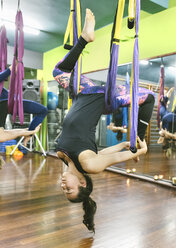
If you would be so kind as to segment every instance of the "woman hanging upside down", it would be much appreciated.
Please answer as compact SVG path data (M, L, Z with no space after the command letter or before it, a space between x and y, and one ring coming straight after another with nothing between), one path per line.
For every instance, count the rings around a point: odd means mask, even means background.
M90 195L93 189L92 179L87 175L90 173L97 173L101 172L111 165L136 158L138 156L147 152L146 142L144 140L145 131L150 120L152 113L154 102L154 98L153 93L147 90L140 89L139 94L139 110L138 133L138 140L140 147L135 154L128 150L128 151L119 152L125 148L129 149L129 142L124 142L114 146L106 148L98 152L95 142L95 132L96 126L102 114L107 113L105 106L105 87L101 86L97 86L89 79L82 75L81 78L79 94L73 99L73 103L68 113L64 119L62 133L58 140L57 149L58 157L64 161L68 166L68 171L63 174L61 186L67 198L72 202L83 202L83 208L85 212L83 222L87 227L90 230L94 231L94 215L96 211L96 203L91 199ZM81 53L86 45L94 40L94 34L95 18L91 10L87 9L84 27L81 35L77 43L67 55L55 67L53 74L54 77L65 90L69 91L69 85L71 73ZM114 103L110 112L116 111L119 107L128 106L130 103L130 98L129 89L123 86L118 86L116 90L116 96L114 100Z

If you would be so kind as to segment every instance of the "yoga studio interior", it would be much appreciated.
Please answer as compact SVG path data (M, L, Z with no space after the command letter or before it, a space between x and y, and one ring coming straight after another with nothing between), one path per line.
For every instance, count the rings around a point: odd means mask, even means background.
M39 0L1 0L0 59L0 206L0 248L158 248L176 248L176 34L175 30L176 18L176 0ZM149 121L139 119L139 110L145 103L149 93L155 100ZM140 125L144 125L145 131L144 139L140 139ZM94 106L90 101L84 105L83 100L95 99ZM74 65L68 68L63 66L75 60ZM81 49L77 59L75 53L69 61L72 53ZM117 99L122 105L117 106L112 99ZM88 188L88 174L93 180ZM141 92L146 92L141 98L143 102L139 101ZM101 97L103 105L99 106L100 95L106 98ZM142 115L148 115L146 107ZM128 96L128 103L123 103ZM89 107L90 112L84 111ZM80 48L84 42L85 47ZM93 123L94 127L88 127ZM82 105L78 105L82 100ZM89 143L93 144L94 148Z

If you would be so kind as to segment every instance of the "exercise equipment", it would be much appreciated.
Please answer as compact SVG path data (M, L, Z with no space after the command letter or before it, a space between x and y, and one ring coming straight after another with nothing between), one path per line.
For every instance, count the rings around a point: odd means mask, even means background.
M23 124L24 119L23 106L23 96L22 81L24 77L24 67L23 63L24 45L24 43L23 20L22 13L19 7L20 3L20 0L18 0L18 6L15 23L16 25L15 41L14 50L14 54L11 73L9 89L8 102L8 108L10 113L13 113L13 121L15 122L17 115L19 116L20 124Z
M160 110L161 103L160 100L162 96L163 98L163 102L164 100L164 65L162 64L160 68L160 87L158 100L157 113L157 125L159 130L160 128L160 112L159 114Z
M56 95L56 94L52 92L48 92L47 95L47 106L48 110L55 110L57 108L58 104L58 95Z
M4 25L2 24L2 26L0 28L0 71L4 71L6 69L7 65L7 40L8 42L6 35L6 29ZM4 82L1 82L0 87L0 95L1 95L4 84ZM3 10L3 1L1 0L1 14ZM1 23L4 23L3 22L2 17L1 19Z
M130 150L135 153L137 151L136 144L137 131L138 109L138 92L139 70L139 59L138 36L139 25L140 7L140 0L130 0L130 5L129 9L131 14L130 20L135 18L135 37L134 35L135 40L134 45L133 62L131 80L131 131L130 135L131 145ZM111 45L111 53L108 74L107 82L105 91L105 95L106 109L112 108L116 85L117 66L118 62L118 57L120 37L121 26L122 22L125 3L125 0L119 0L116 11L115 20L113 25ZM77 20L79 19L80 15L80 4L79 0L71 0L71 11L64 40L64 44L65 44L70 33L70 40L74 41L70 44L73 45L77 42L79 34L80 29L78 29L78 24ZM79 91L80 76L80 72L78 64L80 60L79 60L75 67L70 79L70 84L73 88L72 93L73 91L73 98ZM65 47L70 49L70 46Z
M78 39L78 38L81 34L81 17L80 0L71 0L70 3L70 14L66 30L64 38L64 48L66 49L70 49L77 43ZM68 99L68 111L71 106L72 102L72 100L79 92L80 79L81 71L81 66L82 56L80 56L73 70L70 82L70 86L72 90L71 94ZM70 43L68 46L67 41L70 36Z
M19 160L23 157L23 153L20 151L16 151L13 153L13 157L17 160Z
M10 155L14 155L13 154L18 147L20 147L21 150L21 147L25 149L25 154L27 151L31 152L33 151L32 142L34 136L36 140L36 145L38 142L38 146L39 146L41 150L43 155L46 156L46 153L43 147L37 134L35 133L32 137L31 135L30 141L29 148L23 145L22 143L25 137L23 135L18 142L14 147L11 153L10 154ZM32 121L33 117L32 113L31 115L30 113L30 122Z
M139 59L138 36L139 27L140 7L140 0L130 0L129 8L131 15L135 17L135 36L134 35L135 40L134 45L133 60L131 78L131 122L130 141L131 147L130 145L130 149L134 154L137 150L136 145L137 130L138 110L138 93L139 71ZM119 0L118 5L116 11L115 20L113 25L112 36L112 41L110 63L108 73L108 77L106 87L105 95L106 107L109 108L113 105L114 93L115 95L116 80L118 60L118 56L120 39L120 32L124 9L124 5L125 1L123 0ZM134 15L135 12L135 16Z

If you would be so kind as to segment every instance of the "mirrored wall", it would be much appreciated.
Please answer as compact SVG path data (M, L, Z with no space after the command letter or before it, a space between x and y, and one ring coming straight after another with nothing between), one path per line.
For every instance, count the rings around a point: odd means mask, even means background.
M153 113L150 124L148 127L145 138L147 142L148 148L148 153L140 158L139 162L129 161L121 164L115 165L111 168L118 170L122 170L126 173L130 173L134 175L144 176L152 179L156 176L156 180L161 180L164 182L170 182L174 176L176 178L176 144L170 141L167 144L167 149L161 144L156 144L159 137L159 131L157 125L157 110L160 82L160 73L161 65L163 65L165 70L165 88L168 89L175 86L175 89L170 98L170 102L168 106L168 110L171 111L174 99L176 96L176 53L171 55L165 56L140 61L139 86L147 88L155 92L156 98ZM48 95L50 91L58 97L57 107L52 109L52 104L50 107L48 115L48 144L47 149L52 152L55 150L56 140L59 136L62 130L62 125L63 119L67 112L67 104L68 94L60 87L56 81L50 81L48 84ZM128 128L127 134L123 134L122 141L117 141L116 134L106 128L112 120L112 115L103 115L98 123L96 131L96 142L99 149L106 147L111 146L123 141L129 140L130 134L130 128ZM105 85L106 83L108 69L85 74L86 76L90 78L98 85ZM127 72L131 76L131 64L127 64L118 66L117 84L125 84Z
M166 89L175 88L170 98L168 106L168 111L172 110L173 103L176 96L176 53L171 55L165 56L140 61L139 86L147 88L155 92L156 99L155 100L155 105L152 116L151 121L146 133L146 139L148 146L148 153L140 158L139 162L130 161L120 164L113 166L113 169L122 170L122 175L123 172L146 177L157 180L161 180L164 182L171 181L176 175L176 141L170 140L167 141L167 145L161 144L156 144L159 137L159 131L157 125L157 109L159 92L160 84L160 75L161 65L163 65L165 70L165 83L164 85ZM97 143L100 149L103 146L107 146L114 145L118 142L116 138L116 134L109 130L107 130L107 126L111 120L111 116L102 116L102 117L97 128ZM126 76L127 72L131 76L131 64L127 64L118 66L117 83L120 84L125 84ZM100 71L87 74L85 75L94 80L98 80L101 84L106 82L107 74L107 70L102 70L104 71ZM128 129L127 137L123 138L129 140L129 134L130 130Z

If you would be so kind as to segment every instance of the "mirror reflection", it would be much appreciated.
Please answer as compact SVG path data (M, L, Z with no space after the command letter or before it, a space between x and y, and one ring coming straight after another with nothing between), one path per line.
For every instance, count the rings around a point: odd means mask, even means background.
M145 157L141 158L138 163L134 163L131 161L112 167L121 168L131 172L132 174L132 171L139 174L162 179L171 180L176 174L176 114L175 116L176 111L175 107L176 101L176 54L158 57L140 61L139 86L145 88L152 90L155 94L155 104L150 124L147 129L145 139L146 139L149 151ZM129 110L128 113L128 119L121 109L121 112L107 116L102 116L97 128L97 143L100 149L103 147L114 145L125 140L129 140L130 136L130 131ZM124 85L131 74L131 64L118 66L117 84ZM94 80L101 79L101 81L97 81L97 84L105 84L107 75L107 70L86 74ZM127 133L120 133L115 130L115 126L121 126L125 124L127 127ZM163 92L161 92L161 73L163 67L164 69ZM160 118L160 122L158 126L157 115L157 111ZM164 97L165 102L162 101ZM124 120L126 118L129 120ZM167 114L167 116L163 116Z

